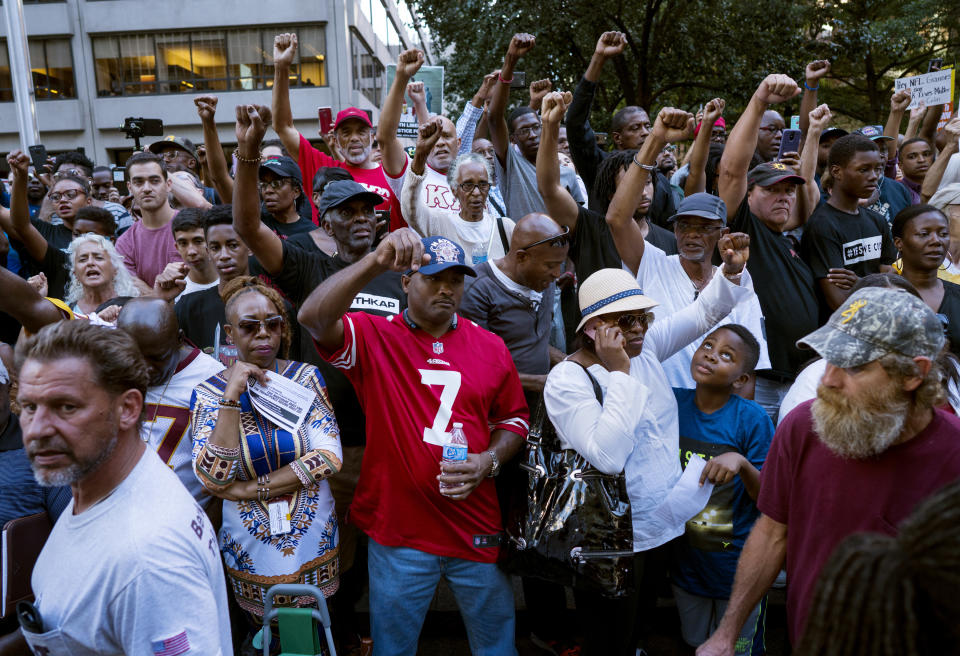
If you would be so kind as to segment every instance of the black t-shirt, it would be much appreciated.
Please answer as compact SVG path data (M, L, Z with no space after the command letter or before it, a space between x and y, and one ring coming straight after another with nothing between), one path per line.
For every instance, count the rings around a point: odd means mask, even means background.
M55 225L32 217L30 220L33 225L49 244L58 249L66 249L69 245L73 238L72 231L62 224Z
M880 215L860 206L856 215L841 211L827 203L821 203L813 212L805 225L801 243L801 254L817 280L827 277L830 268L844 268L852 271L860 277L879 272L880 264L889 265L895 261L896 253L889 227Z
M220 344L227 344L226 334L222 327L226 324L225 307L220 297L218 285L183 295L175 305L175 311L179 325L185 336L195 345L206 353L212 353L215 343L215 337L218 326L220 330Z
M960 285L947 281L942 281L944 289L944 295L938 310L938 314L945 316L948 322L946 330L946 334L950 343L950 350L960 358Z
M669 255L678 254L676 237L673 231L664 228L648 221L649 231L646 238L646 241L656 246Z
M748 266L764 317L764 326L772 372L778 375L793 378L802 364L814 355L811 351L798 349L795 342L819 328L818 305L813 274L794 248L793 243L788 237L767 227L749 208L746 197L729 223L731 231L746 233L750 238L750 257Z
M605 268L621 268L622 262L604 215L584 207L580 205L576 225L568 254L574 265L577 278L581 283L598 270ZM676 237L671 232L648 221L650 231L645 241L662 249L668 254L677 254Z
M72 231L61 224L56 225L34 218L30 218L31 223L45 239L50 247L57 250L65 250L72 240ZM44 272L48 278L49 295L53 297L62 298L62 292L58 295L53 295L54 287L50 282L51 272L44 268L44 262L35 260L29 256L23 243L10 237L10 245L21 255L21 276L25 278ZM60 287L61 291L66 283Z
M331 257L319 250L309 235L304 233L283 242L283 268L276 276L269 276L273 283L299 308L314 289L329 276L350 265L338 256ZM344 374L321 358L308 331L301 328L298 346L291 352L299 354L300 360L317 366L324 379L340 431L341 441L344 446L357 446L365 444L365 418L354 388ZM406 296L402 290L400 273L386 272L376 277L357 294L349 311L361 311L382 316L398 315L406 306Z
M64 251L49 243L43 261L39 263L39 268L46 276L48 284L48 296L52 298L64 299L67 286L69 282L69 255Z
M261 215L261 221L283 239L287 239L294 235L302 233L308 233L317 228L317 227L309 218L299 217L297 221L290 223L286 223L278 221L269 213L265 213Z

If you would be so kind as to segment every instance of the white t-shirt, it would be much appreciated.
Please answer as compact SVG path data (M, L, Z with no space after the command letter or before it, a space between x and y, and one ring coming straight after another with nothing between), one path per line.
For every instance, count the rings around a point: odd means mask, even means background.
M32 586L45 633L22 632L36 654L83 656L146 655L163 652L164 642L170 653L225 656L233 654L224 576L216 535L204 512L151 449L146 449L136 466L108 497L76 516L72 500L56 522L32 573Z
M696 291L691 280L682 267L678 255L666 255L664 251L647 242L637 275L637 280L645 295L660 303L653 311L657 322L673 314L694 301ZM771 368L763 326L763 315L748 272L745 268L741 280L741 286L750 291L718 325L733 323L744 325L754 335L760 346L760 355L756 370ZM703 340L704 334L661 363L671 387L691 389L697 387L690 372L692 357ZM715 266L714 277L721 275Z
M827 361L821 358L805 367L797 376L782 401L779 409L778 424L795 408L803 402L816 398L819 384L822 377L826 370Z
M184 289L175 299L175 303L179 301L182 296L194 292L199 291L219 285L219 277L212 282L208 283L196 283L188 277L186 279L186 285Z
M195 348L191 353L182 359L169 381L147 389L145 419L141 426L141 437L177 475L182 483L198 503L206 507L212 499L193 472L192 438L190 419L191 398L195 387L225 369L224 364Z

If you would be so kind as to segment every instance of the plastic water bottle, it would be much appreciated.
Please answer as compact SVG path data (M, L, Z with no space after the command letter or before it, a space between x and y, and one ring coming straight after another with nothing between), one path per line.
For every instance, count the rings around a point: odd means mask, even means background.
M462 423L454 423L449 440L443 447L441 463L458 463L467 461L468 447ZM441 483L439 488L443 489L458 486Z

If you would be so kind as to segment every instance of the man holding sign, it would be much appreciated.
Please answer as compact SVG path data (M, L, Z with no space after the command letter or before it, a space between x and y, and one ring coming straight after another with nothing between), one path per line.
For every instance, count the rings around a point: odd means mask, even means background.
M418 635L441 575L452 588L465 621L473 653L514 654L514 598L508 577L496 567L502 523L494 482L490 478L518 451L527 432L528 413L517 371L502 340L457 314L464 289L464 275L477 275L465 262L463 248L445 237L420 239L411 229L393 231L371 254L325 280L302 305L298 319L313 335L320 353L352 381L367 415L367 447L350 519L369 535L370 613L373 640L379 654L415 654ZM349 311L353 297L368 281L388 270L402 271L409 309L389 318ZM452 422L462 423L469 451L466 462L440 464L443 445L448 441Z

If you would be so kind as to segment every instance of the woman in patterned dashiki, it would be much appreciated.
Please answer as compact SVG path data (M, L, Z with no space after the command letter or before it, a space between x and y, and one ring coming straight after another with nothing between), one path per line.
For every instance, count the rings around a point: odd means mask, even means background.
M226 285L223 294L228 325L224 328L238 350L239 358L234 365L196 387L191 404L195 473L208 491L223 499L223 523L218 535L228 581L240 606L256 617L262 617L264 593L276 583L307 583L320 587L326 597L338 590L338 531L332 496L326 479L340 470L342 456L339 432L321 375L314 366L278 358L278 354L286 355L290 341L290 329L281 296L252 277L239 277ZM266 384L268 372L288 378L316 393L308 414L294 434L276 426L253 407L247 386L250 379ZM277 597L274 605L296 605L299 600Z

